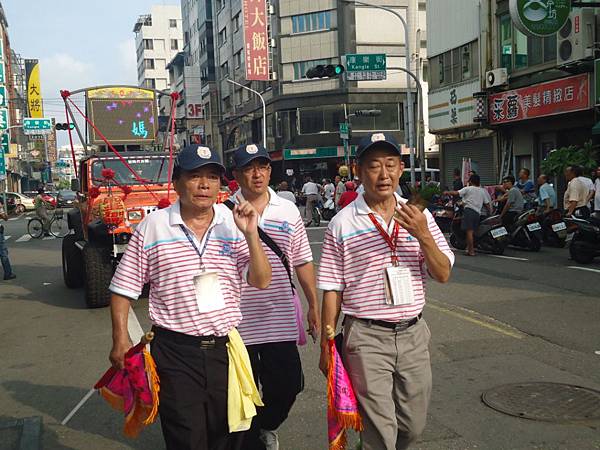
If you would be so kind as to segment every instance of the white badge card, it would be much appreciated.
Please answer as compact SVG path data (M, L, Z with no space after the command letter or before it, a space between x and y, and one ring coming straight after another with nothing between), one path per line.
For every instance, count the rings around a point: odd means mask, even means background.
M194 277L193 281L198 309L199 313L207 313L223 309L225 308L225 301L222 292L217 273L204 271Z
M402 305L409 305L415 303L411 272L409 268L392 266L385 269L386 304L395 306Z

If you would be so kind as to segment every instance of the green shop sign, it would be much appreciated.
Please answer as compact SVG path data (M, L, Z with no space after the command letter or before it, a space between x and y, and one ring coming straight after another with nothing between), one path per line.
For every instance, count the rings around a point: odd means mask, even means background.
M516 27L525 34L529 35L542 37L551 35L556 33L561 29L568 19L571 11L571 0L509 0L510 15Z
M319 147L313 148L291 149L284 149L284 160L329 158L344 158L344 149L340 146L333 146L331 147ZM356 146L350 146L350 156L354 156L356 151Z

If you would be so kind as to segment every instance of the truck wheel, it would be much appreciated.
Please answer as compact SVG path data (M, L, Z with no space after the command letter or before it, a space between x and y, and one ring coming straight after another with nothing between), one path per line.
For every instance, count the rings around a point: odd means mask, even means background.
M85 279L83 259L81 252L75 245L76 240L74 235L68 235L63 239L62 246L62 267L64 283L69 288L73 289L82 287L85 283Z
M110 293L108 289L113 273L113 269L111 260L109 250L105 248L88 243L83 250L83 255L85 270L85 294L86 304L88 308L97 308L109 306L110 301Z

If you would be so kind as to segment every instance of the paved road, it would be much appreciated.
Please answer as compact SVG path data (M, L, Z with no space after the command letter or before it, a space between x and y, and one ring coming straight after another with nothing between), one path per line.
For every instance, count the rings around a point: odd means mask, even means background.
M529 381L554 381L600 389L600 337L599 262L582 268L569 260L567 250L544 249L537 254L514 250L507 251L506 258L487 256L467 257L459 254L451 282L447 285L429 284L426 317L433 334L431 349L434 377L434 390L427 429L415 449L600 449L600 423L559 425L520 419L498 413L483 405L480 398L483 391L505 383ZM163 449L159 425L150 426L135 442L121 437L121 419L95 395L65 428L59 423L108 366L107 355L110 345L110 318L106 309L85 310L81 291L63 287L60 263L60 240L25 240L25 219L7 222L6 229L11 256L18 279L0 284L0 413L0 421L40 415L44 422L44 449ZM324 379L317 370L318 348L310 344L301 351L306 373L306 388L281 431L282 450L314 450L326 448ZM132 321L131 332L148 329L147 304L141 300L133 306L140 326ZM317 262L324 231L309 228L309 237Z

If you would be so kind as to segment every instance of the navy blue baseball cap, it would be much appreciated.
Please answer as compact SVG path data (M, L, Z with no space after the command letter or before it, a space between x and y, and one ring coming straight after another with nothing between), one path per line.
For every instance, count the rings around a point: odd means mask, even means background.
M250 144L246 145L243 145L237 148L234 153L233 158L234 163L234 167L238 169L244 167L252 161L256 159L261 158L265 159L271 162L271 159L267 150L262 146L258 144Z
M196 144L192 144L187 146L180 150L175 161L175 165L180 168L187 171L191 171L206 165L211 164L217 165L225 173L225 168L217 151L212 150L208 147Z
M396 153L400 156L402 155L401 151L394 137L387 133L381 132L376 132L368 135L361 139L358 146L356 153L356 157L360 158L369 150L375 147L380 148L388 148Z

